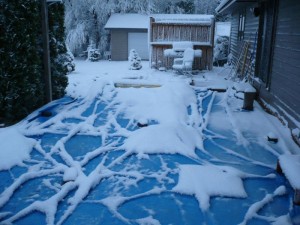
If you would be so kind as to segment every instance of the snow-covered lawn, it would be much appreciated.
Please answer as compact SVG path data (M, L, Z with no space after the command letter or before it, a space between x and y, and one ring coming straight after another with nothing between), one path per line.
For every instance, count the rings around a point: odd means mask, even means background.
M265 113L255 101L253 112L241 110L243 103L232 88L233 82L224 79L229 71L218 67L210 72L202 72L194 76L195 86L190 86L190 77L175 75L172 71L162 72L150 69L147 61L143 63L142 70L128 70L128 62L118 62L104 61L96 62L76 61L76 72L70 74L66 97L51 103L32 114L15 126L0 129L0 224L154 224L225 224L300 224L300 208L292 205L293 191L286 179L275 172L277 159L282 154L300 153L290 136L290 131L275 118ZM269 142L267 137L270 132L280 139L277 143ZM209 90L217 87L228 88L226 92L220 93ZM42 110L52 111L52 117L39 116Z

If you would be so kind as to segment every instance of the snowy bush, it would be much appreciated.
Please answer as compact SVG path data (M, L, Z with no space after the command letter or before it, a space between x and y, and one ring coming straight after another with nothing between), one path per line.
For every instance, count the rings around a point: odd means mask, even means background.
M93 62L101 60L100 59L101 55L99 50L97 49L89 49L88 52L88 60Z
M75 69L74 57L72 53L71 52L67 52L67 53L60 55L58 61L63 61L64 63L64 67L67 72L68 73L73 72Z
M130 66L129 69L134 70L138 70L142 68L141 61L141 59L138 54L136 50L135 49L131 49L133 50L130 50L129 59Z
M214 48L214 65L219 66L223 66L227 61L228 53L229 49L229 37L225 36L219 36L216 40Z
M88 46L87 51L87 55L88 53L87 58L88 60L93 62L98 61L99 61L101 57L101 53L100 53L99 49L97 49L95 44L93 42Z

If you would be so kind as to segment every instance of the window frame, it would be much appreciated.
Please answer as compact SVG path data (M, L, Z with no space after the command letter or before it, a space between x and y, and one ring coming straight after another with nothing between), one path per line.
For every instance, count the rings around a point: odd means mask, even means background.
M239 15L238 28L238 39L239 41L244 40L245 26L246 15L245 12L241 12Z

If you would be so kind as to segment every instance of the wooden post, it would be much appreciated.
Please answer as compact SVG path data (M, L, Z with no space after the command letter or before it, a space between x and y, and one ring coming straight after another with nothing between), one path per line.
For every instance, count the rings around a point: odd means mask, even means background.
M294 204L299 205L300 205L300 190L299 189L295 189L294 192L294 202L293 200Z
M45 103L48 103L52 101L52 91L51 76L50 57L49 39L49 35L48 16L48 9L46 0L41 0L41 7L42 21L42 25L43 45L43 54L44 72L45 92Z
M280 162L278 159L276 169L276 171L280 174L284 173L282 171L281 165L280 167Z

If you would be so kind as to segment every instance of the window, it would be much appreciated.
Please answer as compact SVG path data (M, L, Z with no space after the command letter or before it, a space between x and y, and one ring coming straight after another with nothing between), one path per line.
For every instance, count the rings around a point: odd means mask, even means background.
M244 38L245 22L245 13L241 13L239 16L238 32L238 40L243 40Z

